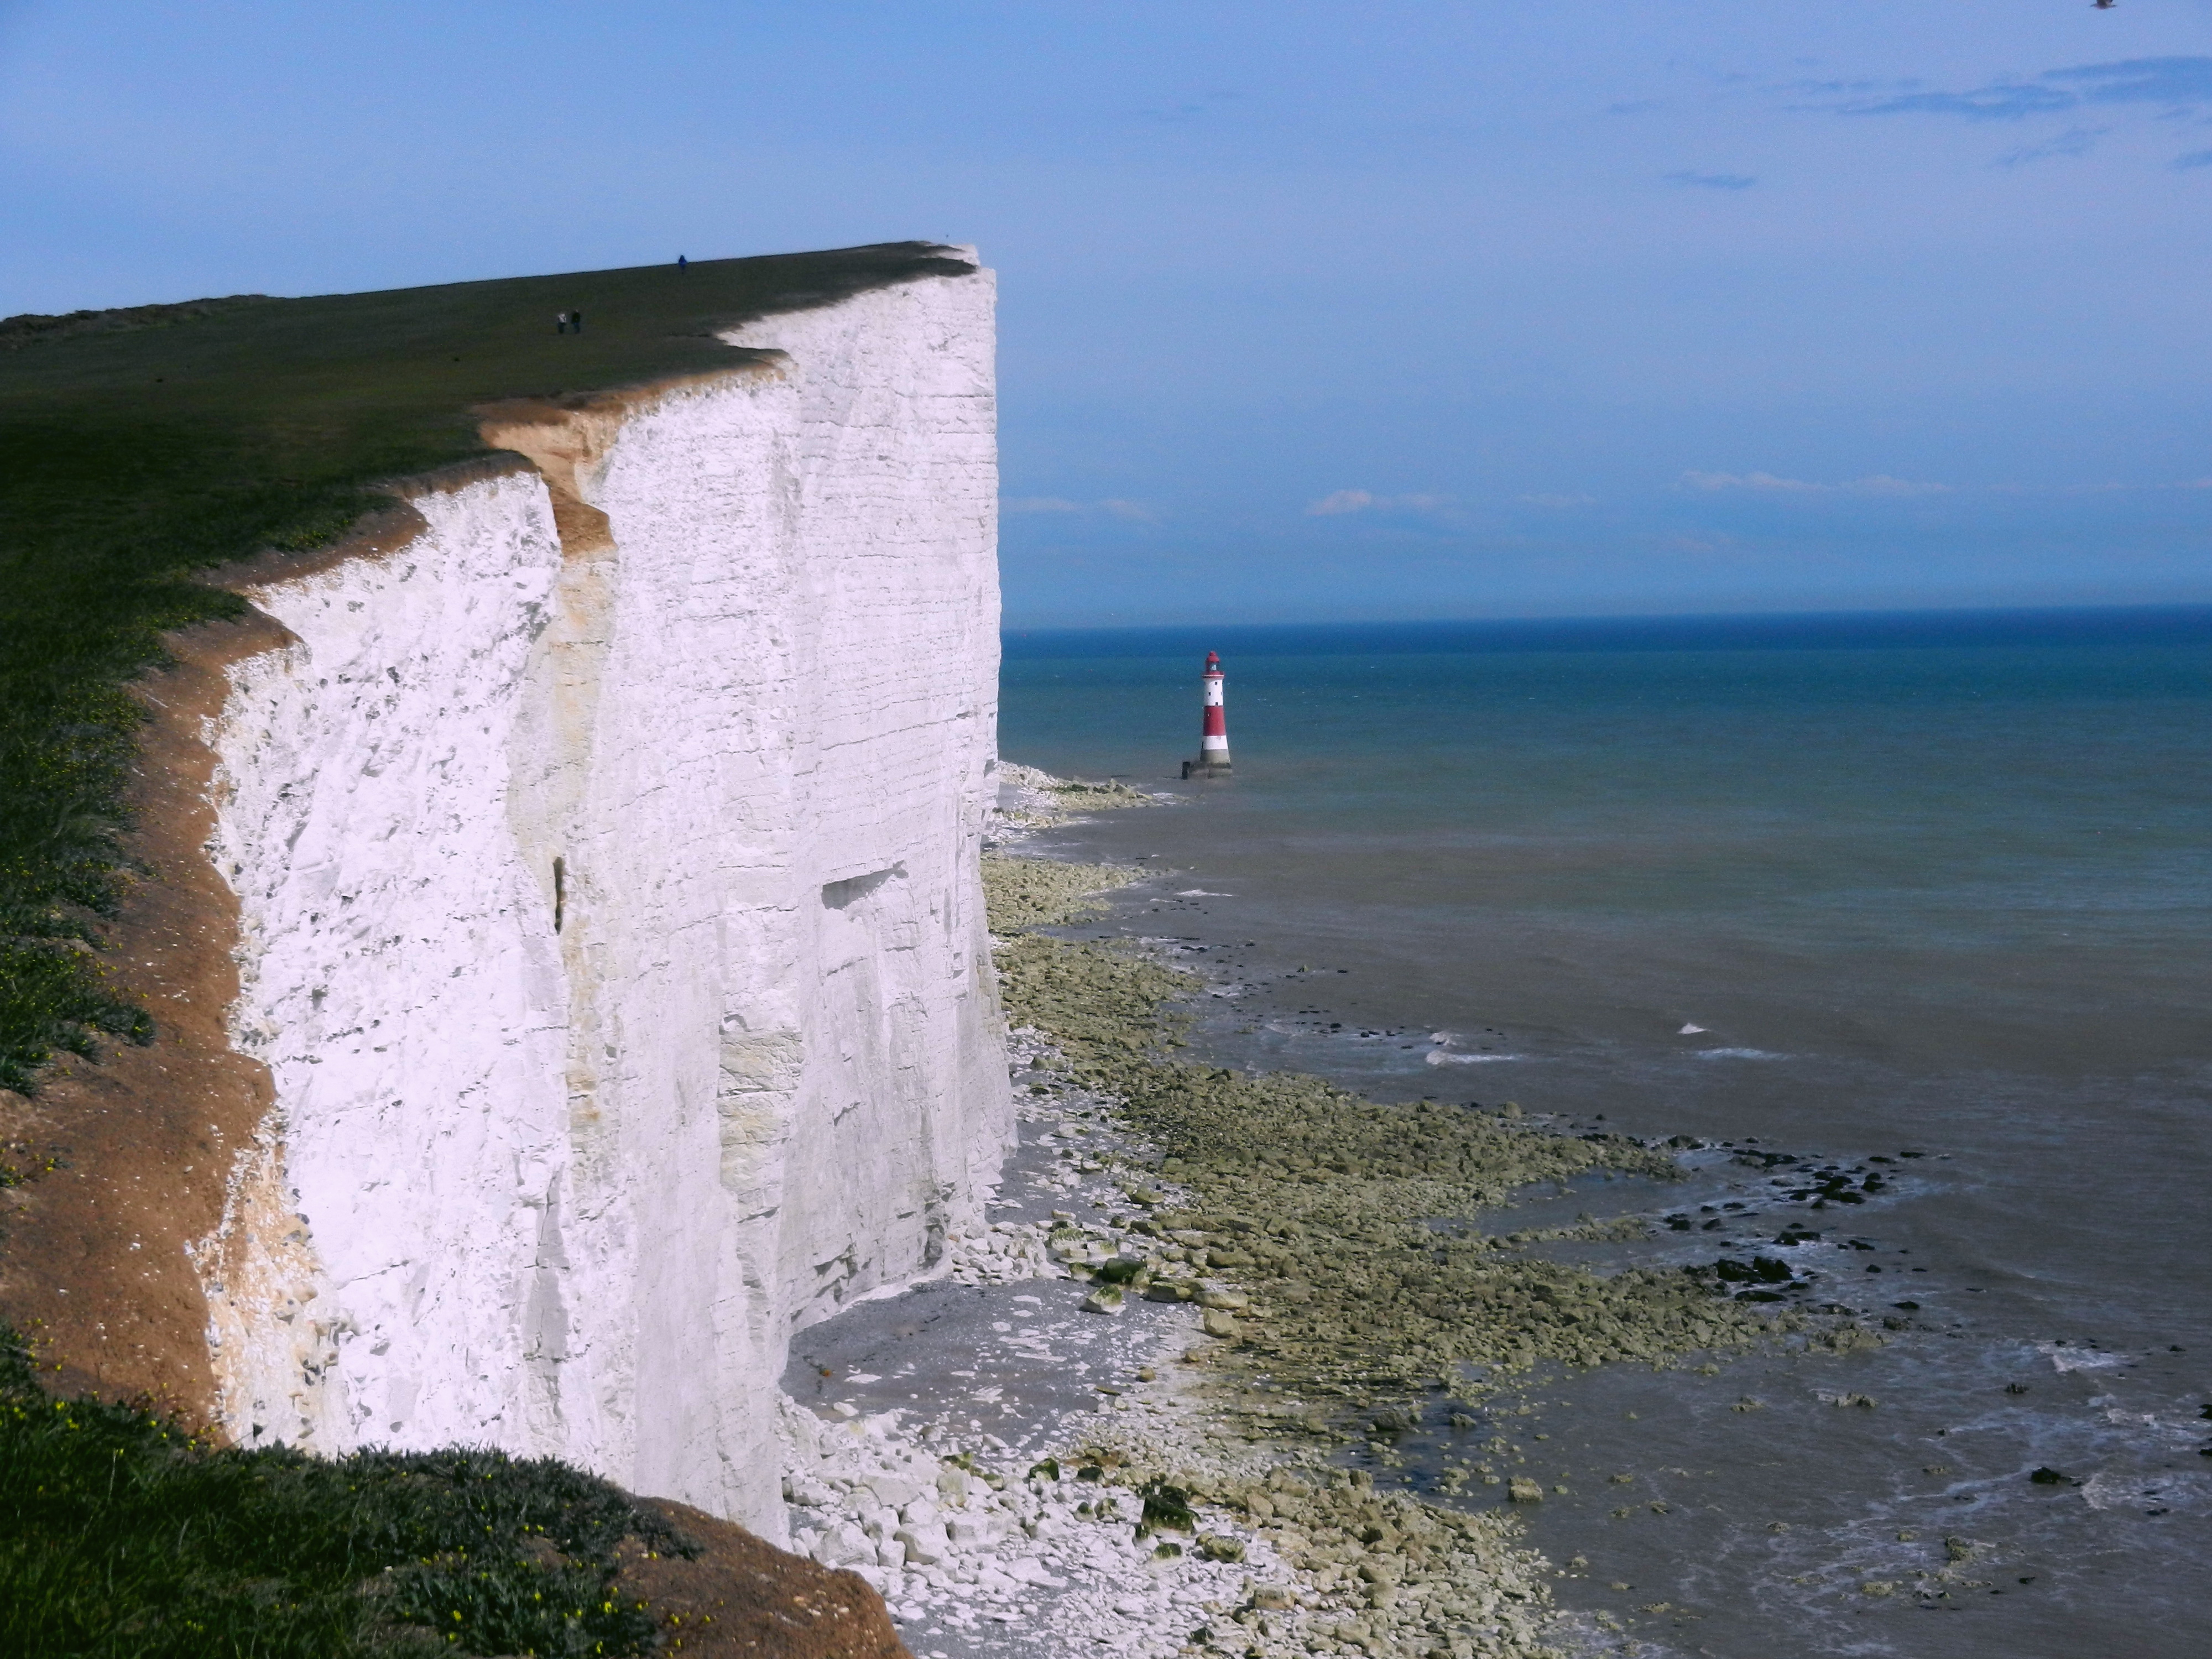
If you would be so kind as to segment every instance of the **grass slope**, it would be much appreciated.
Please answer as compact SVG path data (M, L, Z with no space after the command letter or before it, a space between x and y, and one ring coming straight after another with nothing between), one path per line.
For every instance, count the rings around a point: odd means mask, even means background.
M366 1452L326 1462L282 1449L210 1449L161 1415L127 1406L50 1399L38 1387L28 1351L0 1326L0 1652L67 1659L352 1659L352 1656L421 1654L611 1656L656 1651L652 1611L618 1589L617 1546L628 1537L662 1552L690 1554L694 1547L608 1484L549 1460L520 1462L491 1451Z
M125 686L161 657L163 630L236 612L240 601L192 580L193 573L269 548L301 551L333 541L382 498L375 485L483 454L471 407L513 397L562 398L729 364L739 356L714 337L730 324L927 275L969 270L933 244L904 245L294 300L253 296L0 322L0 1087L28 1093L57 1050L93 1054L100 1034L144 1042L155 1034L147 1013L112 990L94 951L129 880L125 794L141 711ZM556 313L582 311L586 332L556 336Z

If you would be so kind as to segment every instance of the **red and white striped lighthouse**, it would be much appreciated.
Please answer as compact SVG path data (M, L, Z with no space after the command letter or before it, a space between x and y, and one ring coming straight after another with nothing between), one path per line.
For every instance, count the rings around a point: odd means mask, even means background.
M1183 776L1204 775L1232 770L1226 734L1224 690L1224 676L1217 653L1209 651L1202 677L1203 695L1200 753L1195 761L1184 763Z

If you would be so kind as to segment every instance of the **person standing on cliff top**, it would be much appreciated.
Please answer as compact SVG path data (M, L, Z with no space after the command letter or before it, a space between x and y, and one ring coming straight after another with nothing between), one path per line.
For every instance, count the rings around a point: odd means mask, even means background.
M565 335L568 331L569 314L564 311L556 313L556 333Z
M688 259L686 256L680 253L677 263L679 271L688 269Z
M583 331L584 319L580 310L572 310L568 313L571 331L580 335Z

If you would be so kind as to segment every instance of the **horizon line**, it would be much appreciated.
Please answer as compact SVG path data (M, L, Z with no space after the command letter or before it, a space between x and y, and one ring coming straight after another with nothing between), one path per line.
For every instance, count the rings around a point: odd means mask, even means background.
M1660 647L2027 645L2124 640L2144 644L2212 639L2212 601L2144 605L1954 607L1885 610L1668 613L1233 623L1000 626L1002 655L1114 654L1118 647L1148 655L1218 646L1266 655L1269 647L1304 641L1374 651L1479 643L1545 648Z
M1218 618L1200 622L1003 623L1000 633L1085 633L1372 627L1440 627L1562 623L1728 622L2014 617L2027 619L2066 617L2202 613L2212 619L2212 599L2189 600L1963 605L1832 607L1798 610L1548 612L1485 616L1343 617L1242 621Z

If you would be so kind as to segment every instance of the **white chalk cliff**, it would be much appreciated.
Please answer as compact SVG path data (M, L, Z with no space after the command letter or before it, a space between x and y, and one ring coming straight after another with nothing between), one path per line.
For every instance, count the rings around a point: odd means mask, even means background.
M590 405L496 416L486 435L532 461L419 494L411 541L248 591L297 642L240 663L208 740L219 757L215 858L241 906L234 1043L270 1068L276 1108L235 1172L223 1228L198 1250L224 1422L240 1440L322 1451L471 1443L573 1460L639 1492L678 1498L782 1536L773 1418L789 1334L859 1295L925 1274L951 1231L974 1223L1012 1132L978 880L978 838L994 765L998 618L992 276L921 277L746 326L729 337L772 353L748 365Z

